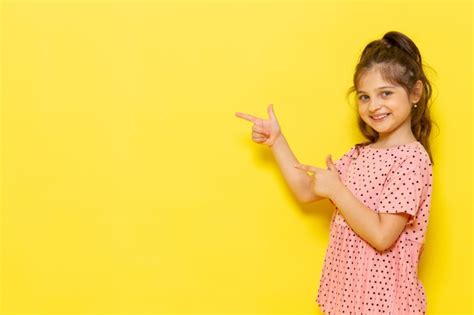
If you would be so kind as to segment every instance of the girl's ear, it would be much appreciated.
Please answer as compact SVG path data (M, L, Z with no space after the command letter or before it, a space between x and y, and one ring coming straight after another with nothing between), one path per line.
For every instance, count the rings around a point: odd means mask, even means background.
M423 89L423 83L421 80L417 80L412 91L411 100L412 103L418 103L421 98Z

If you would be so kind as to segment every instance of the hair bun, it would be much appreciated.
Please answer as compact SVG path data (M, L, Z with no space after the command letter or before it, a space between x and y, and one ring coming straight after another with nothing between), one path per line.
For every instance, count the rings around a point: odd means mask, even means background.
M387 48L393 47L394 46L399 48L405 52L413 59L419 64L421 65L421 56L416 46L411 39L402 33L395 31L391 31L384 34L382 40L385 44Z
M388 48L392 48L390 47L395 46L401 48L396 41L392 38L385 35L382 39L382 41L385 45Z

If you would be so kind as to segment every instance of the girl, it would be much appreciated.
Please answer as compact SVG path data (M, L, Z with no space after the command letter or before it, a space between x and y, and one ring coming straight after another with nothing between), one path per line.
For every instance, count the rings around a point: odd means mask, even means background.
M268 107L269 120L264 120L245 113L236 112L237 116L253 122L253 141L268 145L271 149L282 172L292 191L300 202L312 202L327 198L335 205L330 227L330 235L316 300L322 311L327 314L425 314L427 305L424 288L417 276L418 263L422 253L427 229L432 190L432 160L429 142L431 123L428 105L431 95L431 86L423 71L421 55L412 40L400 32L390 31L381 39L370 42L363 51L353 77L353 84L348 93L355 92L358 114L358 127L367 141L353 145L340 159L333 163L329 154L326 159L327 169L299 164L281 131L272 106Z

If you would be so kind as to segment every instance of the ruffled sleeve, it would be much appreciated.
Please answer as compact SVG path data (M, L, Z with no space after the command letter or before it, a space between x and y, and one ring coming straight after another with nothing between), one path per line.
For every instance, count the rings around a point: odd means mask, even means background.
M421 205L424 192L425 181L426 179L423 175L423 159L420 155L412 153L393 169L388 174L378 202L377 209L378 213L407 213L411 215L407 225L412 224Z
M349 166L354 155L356 146L354 145L345 153L337 160L334 163L335 166L339 173L341 180L344 182L347 172Z

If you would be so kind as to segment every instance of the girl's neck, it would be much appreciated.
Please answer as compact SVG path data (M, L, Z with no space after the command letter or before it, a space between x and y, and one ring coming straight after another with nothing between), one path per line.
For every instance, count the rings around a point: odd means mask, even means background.
M383 148L412 143L417 141L417 139L412 135L408 137L402 139L398 138L386 139L388 138L379 139L370 146L373 148Z

